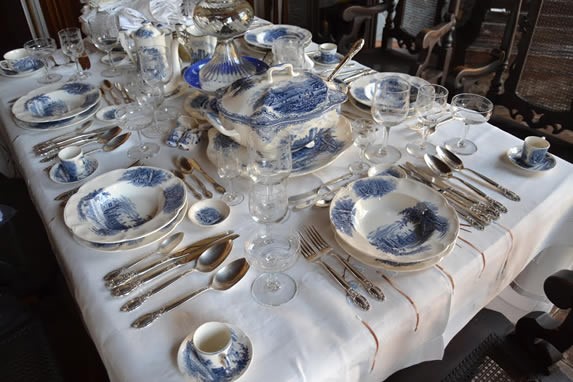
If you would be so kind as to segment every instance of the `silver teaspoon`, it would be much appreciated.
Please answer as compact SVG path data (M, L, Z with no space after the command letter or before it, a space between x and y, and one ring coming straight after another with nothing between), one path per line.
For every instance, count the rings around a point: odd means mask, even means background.
M445 161L452 169L459 171L466 170L471 172L479 177L488 183L496 188L503 195L509 199L513 201L520 201L520 197L514 192L502 186L490 178L470 168L464 166L462 159L448 149L441 146L437 146L436 149L439 157Z
M148 326L162 315L167 312L177 307L183 303L197 296L210 289L221 291L227 290L240 281L249 269L249 265L245 258L240 258L235 260L218 270L211 279L208 285L182 297L179 299L153 312L148 313L135 320L131 325L134 328L142 328Z

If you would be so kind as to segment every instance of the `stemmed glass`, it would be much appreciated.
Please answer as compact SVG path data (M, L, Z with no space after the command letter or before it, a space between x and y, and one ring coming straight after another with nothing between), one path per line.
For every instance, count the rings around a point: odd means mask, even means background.
M86 79L90 74L82 69L79 62L79 57L85 53L85 49L80 29L78 28L66 28L59 31L58 35L63 53L69 57L75 62L76 68L76 74L70 78L73 81Z
M160 137L170 126L166 124L164 125L160 124L159 112L159 108L163 103L165 98L164 85L169 82L172 75L172 66L168 58L169 57L167 47L162 45L150 45L141 47L137 51L139 70L139 74L145 85L146 90L153 101L153 113L154 129L145 131L145 135L151 138Z
M88 21L92 43L99 49L107 53L108 57L108 61L111 67L102 71L101 76L110 78L118 76L122 74L120 70L118 70L112 58L111 51L118 45L119 39L119 23L116 15L114 15L104 12L97 12L93 18Z
M389 135L391 127L399 124L407 117L409 111L410 89L410 84L405 80L397 76L389 76L376 82L374 87L374 91L372 97L371 112L373 120L384 127L385 131L383 143L369 146L366 150L365 156L368 161L376 164L383 163L392 163L397 161L401 156L400 151L395 147L388 145Z
M56 82L62 79L62 75L55 73L49 73L49 62L48 58L55 52L57 47L54 39L49 37L47 38L37 38L29 41L24 44L24 47L29 54L35 56L43 62L45 73L45 75L38 80L39 83L46 84Z
M233 206L241 203L244 199L244 195L235 191L233 186L235 178L239 176L241 164L240 159L237 153L238 147L233 144L226 145L221 145L216 152L217 169L219 177L229 179L226 191L221 199L229 205Z
M440 119L444 116L444 112L447 104L448 90L442 86L433 84L421 86L418 90L415 108L416 114L421 126L421 132L422 138L419 143L410 143L405 146L408 153L416 157L423 157L425 153L435 154L435 146L427 142L428 136L435 132L436 127Z
M365 151L374 136L376 131L376 127L373 121L369 119L356 119L351 124L353 140L354 145L360 149L360 159L350 164L348 168L352 174L361 174L365 172L369 169L369 166L365 159Z
M480 95L469 93L462 93L453 97L451 104L453 112L453 118L464 122L464 133L462 138L453 138L445 142L446 147L457 154L466 155L474 154L477 150L477 146L471 141L467 139L470 125L475 125L482 124L488 121L492 114L493 110L493 103L488 99Z
M248 163L247 170L250 177L255 183L270 184L274 184L279 183L288 177L292 170L291 138L287 131L277 133L270 143L262 140L257 131L254 128L249 135L248 140Z

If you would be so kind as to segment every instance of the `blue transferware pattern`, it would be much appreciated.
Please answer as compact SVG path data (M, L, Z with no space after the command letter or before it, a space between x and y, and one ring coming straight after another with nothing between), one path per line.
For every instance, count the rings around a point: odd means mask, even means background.
M0 66L0 73L10 77L22 77L27 76L35 72L43 67L43 63L42 61L32 57L26 57L25 59L21 60L17 63L15 67L16 71ZM14 65L14 63L11 64Z
M200 210L196 212L195 217L198 222L203 225L213 225L219 223L223 218L220 212L216 209L211 207L207 207Z
M334 55L327 56L326 60L320 52L316 52L313 54L309 54L309 56L314 62L316 64L320 66L332 66L336 65L341 61L343 57L344 56L339 53L335 53Z
M177 359L180 371L189 377L195 382L229 382L237 380L247 369L250 364L252 357L252 346L250 341L246 335L236 327L232 327L232 332L231 336L232 344L227 357L230 365L227 369L221 365L215 365L211 362L200 359L190 336L186 338L180 346Z
M112 105L101 108L96 114L96 118L101 121L106 122L113 122L118 120L117 117L118 106Z
M274 41L278 38L287 35L295 36L301 39L306 46L311 41L312 35L308 30L292 25L268 25L250 30L245 33L244 38L247 43L256 47L266 49L271 49Z
M84 112L89 109L99 101L100 97L99 89L90 84L74 82L60 84L52 84L32 91L15 102L12 111L18 120L29 123L43 123L59 121L68 119Z
M147 63L143 66L144 70L141 76L147 81L154 81L154 83L158 83L167 79L169 72L165 71L168 64L167 60L170 59L164 55L157 47L142 47L141 50Z
M16 121L17 125L25 129L34 130L44 130L49 131L53 130L62 129L84 121L90 118L97 113L100 104L99 102L94 105L85 111L73 117L68 118L57 121L52 122L48 122L28 123L21 121Z
M19 78L31 76L32 74L36 73L43 68L43 64L40 60L36 61L34 67L30 70L22 72L18 72L14 71L4 68L0 67L0 75L12 78Z
M549 153L545 153L545 157L543 161L537 164L533 165L526 163L522 160L522 147L517 146L510 148L507 152L507 157L510 162L511 163L519 168L532 173L540 173L548 171L552 169L556 166L556 161L554 157Z
M200 69L208 62L209 62L210 58L208 58L196 62L188 66L185 70L183 76L184 80L193 88L200 90L202 90L201 87L199 76ZM252 57L244 56L243 58L255 66L256 70L256 74L260 74L265 72L268 68L268 65L262 61Z
M457 237L459 222L455 213L441 195L426 187L408 179L402 179L386 176L377 176L354 181L337 194L330 207L330 218L337 234L344 242L360 252L388 261L401 262L424 261L442 253Z
M51 168L49 173L50 179L57 183L64 184L71 184L79 182L84 180L94 174L98 166L98 161L94 158L84 158L84 171L80 174L71 174L65 170L61 163L57 163Z
M64 211L64 219L66 224L76 236L84 240L100 243L113 243L141 238L159 230L174 219L185 203L186 193L183 182L165 170L151 167L138 167L131 169L123 169L112 171L90 181L76 194L68 202Z

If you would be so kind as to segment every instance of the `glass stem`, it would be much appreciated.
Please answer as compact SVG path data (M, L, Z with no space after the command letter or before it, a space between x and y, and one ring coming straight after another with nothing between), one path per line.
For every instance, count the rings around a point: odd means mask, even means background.
M465 146L465 142L469 131L469 124L465 123L464 124L464 132L462 138L461 137L457 144L458 147L463 147Z
M275 292L279 290L280 290L281 286L275 273L267 273L265 285L265 288L270 292Z
M427 141L428 136L430 131L430 125L429 127L426 123L422 123L422 131L421 129L422 134L422 138L419 146L421 149L425 149Z
M383 126L384 130L384 136L379 151L380 154L384 154L386 152L386 148L388 145L389 139L390 127L386 125Z
M109 62L112 69L112 71L116 71L115 63L113 59L112 58L112 50L109 50L107 53Z
M233 185L234 183L234 177L230 177L232 178L229 178L228 187L228 191L229 195L233 195L235 194Z
M79 62L79 57L75 57L74 60L76 67L76 69L78 77L79 78L83 77L84 73L83 74L83 70Z
M143 151L147 151L147 146L142 140L142 136L141 129L138 129L137 132L140 149Z

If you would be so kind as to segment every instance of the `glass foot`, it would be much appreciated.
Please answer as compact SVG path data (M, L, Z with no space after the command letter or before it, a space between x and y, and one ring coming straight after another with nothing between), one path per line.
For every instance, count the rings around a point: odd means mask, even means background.
M368 161L374 164L387 163L394 163L401 158L401 153L398 149L393 146L387 145L385 148L381 145L373 145L368 147L365 153L365 156Z
M63 78L62 75L55 73L51 73L49 74L44 76L39 79L38 78L38 83L47 84L53 83L59 81Z
M356 161L348 166L349 171L353 174L356 175L362 174L367 172L370 167L367 162L360 161Z
M466 139L454 138L445 142L445 147L457 154L464 155L471 155L477 151L477 146L473 142Z
M286 274L282 273L265 273L257 277L252 284L251 291L253 297L258 303L269 306L279 306L291 300L295 296L297 289L296 281Z
M148 143L133 147L128 150L127 155L130 159L137 160L141 160L150 158L156 155L160 150L160 145L153 143Z
M244 195L240 193L234 192L227 192L223 195L222 199L224 202L230 206L234 206L240 204L244 199Z
M434 145L426 142L425 144L407 144L406 147L406 151L411 155L418 158L422 158L426 153L433 155L437 155L436 149Z
M107 78L111 78L119 76L123 74L122 71L116 68L110 68L103 70L101 73L102 76Z

